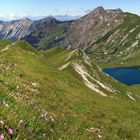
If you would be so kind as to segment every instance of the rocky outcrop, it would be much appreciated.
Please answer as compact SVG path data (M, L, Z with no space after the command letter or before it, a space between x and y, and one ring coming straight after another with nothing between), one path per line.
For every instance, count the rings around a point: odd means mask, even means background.
M28 35L34 31L36 31L40 29L46 28L47 26L51 24L56 24L60 22L55 19L56 18L50 17L48 17L41 20L35 21L34 21L27 18L19 20L12 21L8 22L0 22L0 38L4 38L14 40L14 41L23 38Z
M99 7L97 8L89 14L71 23L71 24L68 30L65 35L65 39L61 42L61 44L64 48L71 49L81 48L85 49L90 47L101 38L111 30L115 27L123 22L124 14L121 9L110 10L106 10L102 7Z

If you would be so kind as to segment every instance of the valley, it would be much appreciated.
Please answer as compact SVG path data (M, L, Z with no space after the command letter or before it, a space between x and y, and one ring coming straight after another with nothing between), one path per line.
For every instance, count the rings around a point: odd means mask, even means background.
M140 17L136 15L124 12L120 9L107 10L102 7L98 7L90 13L85 16L73 21L60 22L51 17L36 21L28 19L1 23L0 36L0 124L0 140L76 140L140 140L140 134L140 86L138 83L130 86L122 83L116 80L107 74L103 72L103 68L111 68L140 66L139 55L139 45L140 41L139 34L139 26ZM136 70L139 72L139 68Z

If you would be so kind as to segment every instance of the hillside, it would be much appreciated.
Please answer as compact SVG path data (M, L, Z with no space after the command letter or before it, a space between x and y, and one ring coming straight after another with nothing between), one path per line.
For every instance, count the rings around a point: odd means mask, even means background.
M33 45L33 47L38 49L39 50L44 49L48 49L56 46L60 41L64 39L65 35L63 34L67 31L69 24L72 22L64 22L57 24L53 25L53 24L50 25L45 28L41 29L38 29L38 30L31 33L32 34L27 35L23 38L22 39L22 40L26 40L28 42Z
M81 18L73 21L62 23L59 25L54 25L52 30L52 26L47 27L41 30L36 31L26 36L24 39L33 45L33 46L45 49L53 47L58 45L66 49L68 49L73 50L77 48L81 48L86 49L92 47L95 42L100 38L101 38L105 35L110 31L122 23L126 15L125 14L121 9L105 9L102 7L97 7L97 8L88 14Z
M87 49L87 52L91 54L92 58L97 62L103 63L108 62L108 63L112 61L112 60L117 61L118 61L118 64L116 65L120 65L122 62L122 65L139 65L139 57L138 57L140 50L139 51L140 41L140 17L136 15L130 14L128 13L124 20L124 22L105 35L104 37L100 39L94 44L92 48Z
M123 22L125 15L121 9L115 9L109 10L111 9L105 9L102 7L97 7L97 8L88 14L75 21L74 20L68 29L67 33L66 31L66 36L64 39L61 44L64 48L71 49L82 48L84 49L92 47L95 42L100 38L101 38L111 30Z
M74 21L62 23L58 25L53 25L41 30L36 31L29 35L23 38L30 43L35 47L39 49L46 49L54 47L58 45L68 50L74 50L78 48L84 49L87 54L89 54L90 58L94 60L94 61L102 66L126 66L139 65L139 56L140 52L139 47L140 37L139 33L140 29L139 23L140 21L140 17L136 15L128 13L124 13L122 10L118 9L111 10L107 10L102 7L98 7L90 13L79 19Z
M45 18L37 21L33 21L29 19L24 19L15 21L7 22L0 22L0 38L6 38L12 40L25 40L30 43L34 47L38 49L38 50L42 49L46 49L54 47L59 46L68 50L73 50L77 48L81 48L85 50L95 62L99 63L103 63L111 61L113 59L118 61L117 65L121 65L119 63L124 63L125 66L130 64L125 64L125 62L132 60L131 65L134 61L131 59L138 58L139 52L139 46L139 25L140 17L136 15L128 13L124 13L121 9L104 9L103 7L99 7L94 10L88 14L81 18L73 21L65 22L61 22L52 17ZM123 62L120 60L123 59Z
M0 38L3 39L9 39L14 41L19 40L30 34L35 31L43 29L49 26L50 25L55 25L61 23L54 18L52 17L48 17L40 20L36 20L34 21L27 18L26 18L19 20L15 20L7 22L1 21L0 24Z
M0 43L0 91L1 94L0 99L0 131L5 137L5 139L21 140L22 139L35 139L39 140L54 139L78 139L82 140L89 139L126 139L130 140L135 139L139 139L139 132L140 128L139 121L140 109L138 91L117 82L103 73L99 67L80 49L72 51L68 51L58 47L44 51L39 52L32 48L29 44L24 41L20 41L13 43L3 39ZM13 130L13 134L8 134L7 129L10 128Z

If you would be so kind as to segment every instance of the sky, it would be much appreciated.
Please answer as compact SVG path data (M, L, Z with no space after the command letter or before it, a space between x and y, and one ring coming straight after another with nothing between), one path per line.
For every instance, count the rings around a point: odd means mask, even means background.
M68 15L71 16L82 16L86 14L92 10L99 6L102 6L107 9L121 8L124 11L131 12L140 15L140 0L1 0L0 7L0 20L10 20L23 18L27 17L32 18L38 18L46 16Z

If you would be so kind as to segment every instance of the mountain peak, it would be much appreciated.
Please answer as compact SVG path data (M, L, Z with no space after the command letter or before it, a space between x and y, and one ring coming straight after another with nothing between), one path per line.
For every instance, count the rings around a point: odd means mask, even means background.
M119 8L117 9L109 9L105 11L110 12L120 13L123 13L123 10Z
M101 6L97 7L94 11L93 9L93 13L95 13L95 14L104 12L106 10Z
M98 7L93 11L97 11L104 10L104 7L100 6Z
M47 16L49 17L46 17L40 20L37 21L42 22L52 23L50 22L54 23L57 22L56 18L52 16Z
M55 20L55 17L51 16L48 16L43 19L45 20Z
M21 21L32 21L32 20L28 18L25 18L21 19Z
M108 13L110 14L113 13L119 14L123 13L122 9L118 8L119 9L105 9L101 6L98 7L94 10L90 13L92 13L96 15L101 15L107 12Z

